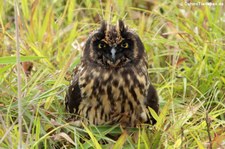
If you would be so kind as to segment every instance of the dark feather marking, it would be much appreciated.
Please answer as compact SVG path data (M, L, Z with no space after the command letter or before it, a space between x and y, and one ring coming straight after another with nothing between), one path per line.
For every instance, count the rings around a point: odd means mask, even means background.
M118 98L122 100L122 101L121 105L125 105L125 101L129 99L128 98L126 94L125 93L123 86L121 86L119 87L120 93L121 96ZM124 113L125 111L125 106L121 106L122 108L121 107L121 112Z
M83 88L87 86L87 82L84 83L79 85L81 89L82 88Z
M105 95L106 93L107 92L103 89L104 88L100 86L99 89L99 95Z
M92 107L90 106L89 106L86 111L86 116L90 115L89 114L89 110L90 111Z
M97 110L101 105L102 107L102 103L100 97L97 97L97 104L95 108L96 112Z
M140 105L140 102L137 98L137 96L134 90L134 87L131 87L129 90L133 97L135 102L138 104L136 105Z
M101 119L103 119L104 113L104 108L102 108L101 111Z
M134 111L134 108L132 103L129 99L128 103L130 108L131 113L132 112Z
M108 79L104 80L102 83L103 87L104 86L110 81L114 78L113 77L112 75L109 75ZM108 73L109 73L109 72L108 71Z
M115 79L115 81L114 79L112 83L114 87L118 87L119 83L119 81Z
M140 88L140 92L143 96L145 94L143 88L144 88L144 84L143 83L139 83L138 86L139 90Z
M99 92L98 88L99 90L99 84L100 86L99 81L98 79L94 79L94 81L93 85L94 83L93 88L93 93L92 91L93 96L98 96ZM100 99L99 98L99 100L100 100Z
M111 106L114 106L113 97L112 91L112 87L108 85L107 87L107 91L108 99L110 100Z
M135 70L131 69L129 70L127 70L122 73L125 74L129 73L131 78L133 81L133 83L137 85L138 83L139 85L139 82L136 76L135 77L135 73L136 75Z

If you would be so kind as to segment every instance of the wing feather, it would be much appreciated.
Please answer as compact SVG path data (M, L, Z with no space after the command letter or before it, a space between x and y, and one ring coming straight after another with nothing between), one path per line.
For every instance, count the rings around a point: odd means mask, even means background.
M152 108L158 115L159 113L159 104L157 92L155 88L154 89L153 85L150 84L148 90L147 98L146 102L146 106L148 106ZM156 122L156 121L152 116L150 119L150 123L155 124Z
M78 74L76 70L74 73L77 73L74 76L73 80L71 84L68 88L68 90L66 94L65 99L66 110L71 113L76 113L78 110L79 104L80 106L81 98L81 92L78 81L79 76L79 72Z

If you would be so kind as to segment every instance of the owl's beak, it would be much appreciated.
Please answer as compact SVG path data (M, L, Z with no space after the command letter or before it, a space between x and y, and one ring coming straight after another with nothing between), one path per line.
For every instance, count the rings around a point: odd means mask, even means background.
M114 46L111 50L111 57L113 61L114 63L116 59L116 50Z

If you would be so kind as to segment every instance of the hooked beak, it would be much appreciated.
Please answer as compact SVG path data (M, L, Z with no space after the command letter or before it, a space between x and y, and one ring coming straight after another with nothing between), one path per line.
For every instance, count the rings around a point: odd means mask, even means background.
M111 50L111 57L113 62L115 63L116 57L116 50L114 46Z

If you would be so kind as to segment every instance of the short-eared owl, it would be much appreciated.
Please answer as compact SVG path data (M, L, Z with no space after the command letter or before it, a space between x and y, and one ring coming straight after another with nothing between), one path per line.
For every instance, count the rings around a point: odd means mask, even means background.
M86 124L102 125L107 124L120 124L127 127L134 127L142 123L149 123L154 124L155 120L150 116L148 107L151 107L157 114L159 108L157 95L156 91L150 82L148 75L148 71L146 55L144 47L138 35L131 30L130 30L124 25L123 21L119 20L116 25L111 25L103 22L100 28L91 34L86 42L83 53L80 65L76 69L73 80L69 88L65 100L66 104L66 108L69 112L77 114L76 118L83 121Z

